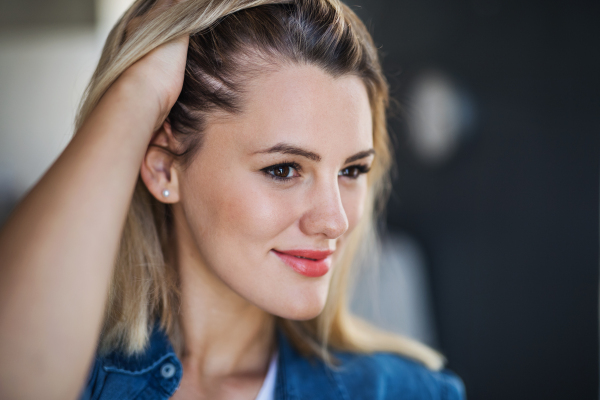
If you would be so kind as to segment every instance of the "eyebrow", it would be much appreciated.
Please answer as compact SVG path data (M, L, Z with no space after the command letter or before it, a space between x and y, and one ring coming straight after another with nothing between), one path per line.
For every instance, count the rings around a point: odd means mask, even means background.
M296 146L284 143L280 143L267 149L258 151L253 154L270 154L274 153L291 154L301 156L317 162L321 160L321 156L316 153L310 151ZM345 160L344 164L346 164L362 159L375 154L375 150L371 148L371 149L366 150L349 157Z
M278 144L265 150L258 151L253 154L269 154L274 153L291 154L301 156L317 162L321 160L321 156L313 152L303 149L299 147L283 143Z
M346 164L362 159L375 154L375 150L371 148L371 149L363 151L360 152L346 159L344 164Z

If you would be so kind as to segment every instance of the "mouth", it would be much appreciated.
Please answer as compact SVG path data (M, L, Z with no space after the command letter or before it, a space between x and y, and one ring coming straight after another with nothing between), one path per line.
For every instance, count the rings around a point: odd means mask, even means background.
M326 274L331 269L331 255L334 251L327 250L323 251L319 250L292 250L280 251L273 249L272 252L276 255L288 266L298 273L307 277L320 277Z

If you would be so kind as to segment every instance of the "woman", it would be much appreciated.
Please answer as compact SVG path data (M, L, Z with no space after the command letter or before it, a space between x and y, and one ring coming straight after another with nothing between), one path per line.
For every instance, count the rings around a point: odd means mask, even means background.
M138 0L111 32L80 112L75 136L61 156L17 208L1 233L0 348L0 398L188 399L195 398L225 399L379 398L461 398L465 394L459 379L442 368L443 358L425 346L369 327L348 314L346 298L350 267L357 250L369 240L376 203L383 199L391 157L385 123L387 88L370 35L354 13L336 0L191 0L184 2Z

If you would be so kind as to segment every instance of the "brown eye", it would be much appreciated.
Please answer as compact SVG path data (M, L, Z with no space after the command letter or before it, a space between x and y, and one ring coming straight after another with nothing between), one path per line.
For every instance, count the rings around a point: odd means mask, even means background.
M340 171L339 175L348 177L352 178L356 178L360 175L361 171L356 167L349 167Z
M288 178L293 176L293 171L292 167L288 166L281 166L274 168L273 173L276 176L280 178Z
M299 176L300 166L295 163L284 163L264 168L262 171L274 179L281 180L289 180Z

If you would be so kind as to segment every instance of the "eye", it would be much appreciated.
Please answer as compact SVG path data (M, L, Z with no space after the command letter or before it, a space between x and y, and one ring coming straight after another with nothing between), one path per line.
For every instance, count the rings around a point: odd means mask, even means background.
M362 174L369 172L370 169L371 168L365 165L354 165L345 168L341 170L338 174L340 176L349 177L347 178L356 179Z
M288 180L293 178L299 176L298 171L300 170L300 166L295 163L284 163L265 168L261 170L274 179L279 180Z
M294 169L290 166L278 166L280 167L273 168L272 173L274 176L281 178L289 178L293 177L293 175Z

